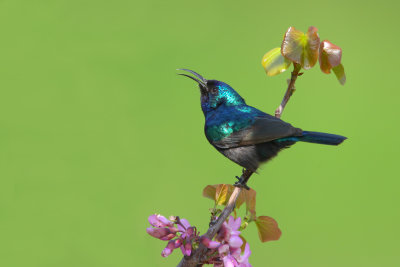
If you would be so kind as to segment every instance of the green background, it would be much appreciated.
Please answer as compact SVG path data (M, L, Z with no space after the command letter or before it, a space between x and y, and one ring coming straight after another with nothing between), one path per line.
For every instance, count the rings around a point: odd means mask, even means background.
M0 0L0 216L1 232L0 266L175 266L182 256L178 250L166 259L159 256L166 243L152 238L145 231L149 214L177 215L186 218L204 232L208 223L211 201L201 197L202 188L209 184L232 183L242 169L218 153L208 143L203 134L204 119L199 104L199 92L193 82L176 75L176 68L185 67L195 70L207 78L228 82L253 106L272 113L281 101L290 72L267 78L260 63L264 53L280 45L284 33L290 25L304 31L311 25L318 27L321 40L328 39L343 48L343 60L348 80L343 88L334 76L323 74L317 66L298 79L296 92L281 118L301 128L345 135L350 138L338 148L301 143L282 153L251 179L250 186L257 191L258 215L269 215L277 220L283 233L280 241L261 244L253 224L244 232L253 252L250 261L254 266L400 266L399 241L400 234L398 154L399 114L399 39L398 1L312 1L94 1L78 0L38 1Z

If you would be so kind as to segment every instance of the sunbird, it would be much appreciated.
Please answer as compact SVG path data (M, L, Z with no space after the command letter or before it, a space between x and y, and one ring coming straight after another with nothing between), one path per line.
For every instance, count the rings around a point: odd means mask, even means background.
M246 169L252 172L256 172L261 163L265 163L277 155L279 151L289 147L299 141L304 142L328 145L339 145L347 138L339 135L309 131L305 131L266 113L246 104L245 100L230 86L222 81L214 80L207 80L197 73L191 70L185 69L177 69L191 73L193 76L182 73L178 73L197 82L200 89L201 97L201 107L205 117L205 135L210 144L226 157ZM245 184L241 186L247 187Z

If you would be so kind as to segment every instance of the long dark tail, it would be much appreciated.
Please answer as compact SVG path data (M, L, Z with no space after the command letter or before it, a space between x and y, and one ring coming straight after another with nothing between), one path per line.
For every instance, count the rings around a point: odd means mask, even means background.
M342 136L338 135L325 133L308 131L303 131L303 136L299 137L298 136L298 141L302 141L305 142L322 144L331 145L338 145L342 143L343 141L347 139L347 137Z

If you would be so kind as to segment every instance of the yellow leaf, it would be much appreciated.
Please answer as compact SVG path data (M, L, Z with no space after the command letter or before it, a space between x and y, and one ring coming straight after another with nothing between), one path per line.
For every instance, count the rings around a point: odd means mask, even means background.
M270 76L274 76L285 71L290 67L291 61L288 59L282 56L280 47L271 50L264 55L261 63L265 70L267 75Z
M224 184L219 184L216 189L215 200L217 205L225 205L227 201L228 197L228 185Z

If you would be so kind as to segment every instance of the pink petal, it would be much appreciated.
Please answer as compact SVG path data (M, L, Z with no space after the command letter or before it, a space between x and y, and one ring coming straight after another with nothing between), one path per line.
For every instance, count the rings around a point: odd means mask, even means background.
M234 222L235 221L233 216L230 216L228 220L228 225L231 226Z
M191 243L186 243L185 246L186 255L189 256L191 255L192 246Z
M191 254L191 245L190 243L186 243L188 244L182 245L180 247L182 252L184 256L190 256Z
M218 251L220 255L223 254L228 253L229 251L229 246L226 244L223 245L218 248Z
M181 245L180 248L182 252L183 255L186 256L186 252L183 245Z
M175 248L177 248L181 246L183 242L184 241L180 238L179 238L175 240L174 243Z
M176 236L174 233L170 233L172 234L169 234L159 239L166 241L166 240L170 240Z
M238 260L239 260L242 252L240 247L238 248L236 248L230 247L230 254Z
M165 248L164 248L161 254L162 257L166 257L170 255L172 252L172 250L167 247Z
M218 247L222 244L220 242L214 241L210 241L208 246L207 247L211 249L219 248Z
M240 228L241 224L241 218L239 217L235 220L233 221L235 222L230 223L230 226L232 230L236 231Z
M171 232L172 233L177 233L179 231L178 228L174 227L168 227L168 228Z
M158 220L163 224L166 226L173 226L173 223L163 216L161 215L157 215Z
M182 224L186 229L190 227L190 226L189 222L185 219L180 219L180 221Z
M240 248L242 246L243 242L243 240L238 236L231 236L231 238L229 240L229 246L235 248Z
M160 227L173 226L173 223L164 217L164 216L156 214L154 214L150 216L149 215L148 220L149 222L152 226L162 228Z
M231 231L228 225L227 225L225 221L222 226L218 232L218 234L216 239L220 241L229 241L229 239L231 235Z
M177 227L179 231L184 232L186 231L186 229L180 225L178 224L177 223Z
M203 235L200 239L200 242L208 248L213 249L218 248L221 244L220 242L214 241L211 240L204 236Z
M155 214L151 215L148 218L149 223L153 226L156 227L164 227L162 226L161 226L159 221L157 219L157 215Z
M251 255L251 251L248 243L246 243L244 252L242 256L240 258L240 262L244 262L248 261L249 256Z
M194 228L192 227L188 227L186 231L186 235L189 237L192 237L194 233Z
M239 236L241 232L239 231L231 231L231 235L238 236Z
M175 248L175 241L169 241L167 245L162 252L162 257L166 257L170 255Z
M161 239L172 233L166 228L148 228L146 229L147 233L156 238L157 238Z
M233 267L237 266L237 261L230 255L226 255L228 256L223 257L224 267Z

